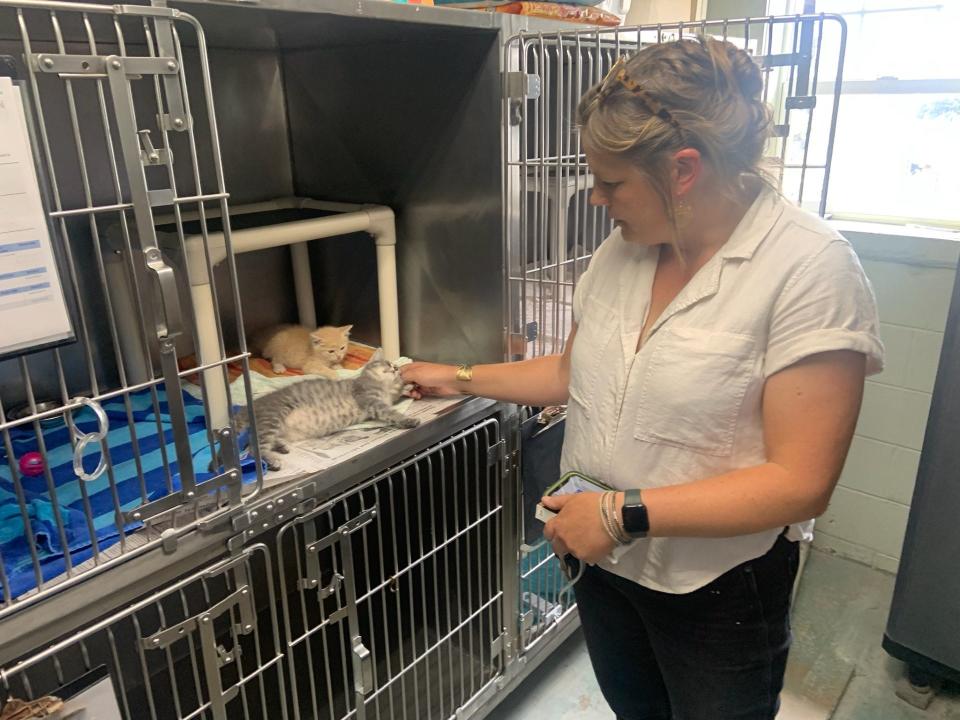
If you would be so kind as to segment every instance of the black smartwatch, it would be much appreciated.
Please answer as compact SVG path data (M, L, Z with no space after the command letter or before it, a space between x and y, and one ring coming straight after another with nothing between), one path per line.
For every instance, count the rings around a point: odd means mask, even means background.
M649 531L649 520L646 506L642 502L640 489L631 489L624 492L624 503L621 509L623 528L626 534L632 538L643 538L647 536Z

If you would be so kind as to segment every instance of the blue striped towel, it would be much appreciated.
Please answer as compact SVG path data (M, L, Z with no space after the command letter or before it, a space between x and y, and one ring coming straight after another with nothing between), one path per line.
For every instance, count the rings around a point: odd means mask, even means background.
M76 477L73 468L73 450L68 429L64 423L42 429L55 492L50 494L45 475L30 477L17 473L25 505L19 503L10 468L24 453L40 450L32 425L10 430L14 459L7 458L5 448L0 445L0 557L9 586L10 601L37 586L30 545L31 533L36 548L41 577L46 581L66 571L65 542L73 566L93 556L93 535L101 551L119 541L120 534L135 531L141 524L129 524L121 528L122 520L117 517L115 499L124 512L180 489L180 480L165 389L161 385L157 390L159 421L149 389L129 394L133 425L143 471L142 482L137 470L133 438L122 396L101 403L111 423L107 439L114 481L112 487L107 471L94 481L85 482ZM210 454L202 402L183 392L196 479L199 483L213 476L207 470ZM74 412L74 423L82 432L96 432L97 420L88 408ZM86 448L84 465L88 472L97 466L100 454L100 443L90 443ZM242 465L245 483L256 478L255 462L245 453ZM80 484L84 483L91 509L88 519ZM22 518L26 513L30 529L29 533ZM164 451L171 473L164 466Z

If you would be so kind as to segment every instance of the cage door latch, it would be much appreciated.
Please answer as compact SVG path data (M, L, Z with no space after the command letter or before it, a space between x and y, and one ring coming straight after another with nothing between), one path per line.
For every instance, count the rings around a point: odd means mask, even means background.
M538 99L541 94L541 79L539 75L520 72L505 72L504 91L509 107L509 121L511 126L518 126L522 120L522 109L524 101Z

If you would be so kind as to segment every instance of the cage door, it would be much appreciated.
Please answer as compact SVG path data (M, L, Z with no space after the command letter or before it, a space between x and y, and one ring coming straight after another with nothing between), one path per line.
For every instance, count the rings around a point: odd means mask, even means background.
M605 76L617 59L649 45L701 35L727 40L747 50L760 63L764 77L763 99L773 110L774 128L765 152L785 196L815 213L825 214L847 27L840 16L812 15L719 20L608 29L597 29L516 35L504 45L504 181L506 208L504 224L506 359L522 359L561 352L571 329L573 291L594 252L613 228L605 209L589 203L593 182L576 126L576 108L581 95Z
M0 26L10 31L0 39L0 77L5 87L12 81L23 101L46 218L75 322L76 344L37 351L0 364L0 500L13 505L24 525L22 541L0 549L0 615L17 604L38 601L54 584L62 588L124 555L161 542L159 524L181 530L237 504L262 485L262 472L256 457L244 462L231 424L232 386L251 396L209 64L203 27L190 15L163 5L105 5L39 0L0 0ZM231 356L228 351L221 304L229 304L241 350ZM36 515L34 502L50 505L52 520ZM37 538L56 537L53 549ZM128 536L143 530L134 544Z
M56 700L63 703L63 716L87 716L82 708L96 708L96 717L122 720L208 718L219 720L287 719L287 693L273 584L273 569L269 553L263 545L253 545L232 558L209 565L122 610L115 611L0 670L0 707L14 699L25 703ZM87 705L96 695L97 705Z

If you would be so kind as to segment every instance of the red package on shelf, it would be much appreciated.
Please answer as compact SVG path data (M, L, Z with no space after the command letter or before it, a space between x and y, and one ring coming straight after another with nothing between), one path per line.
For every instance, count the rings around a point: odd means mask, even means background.
M496 7L497 12L539 17L578 23L611 27L621 25L621 19L616 15L607 11L593 7L588 7L530 0L521 0Z

